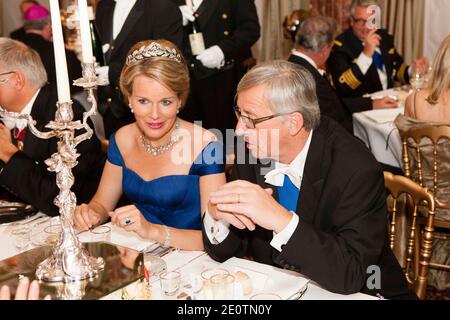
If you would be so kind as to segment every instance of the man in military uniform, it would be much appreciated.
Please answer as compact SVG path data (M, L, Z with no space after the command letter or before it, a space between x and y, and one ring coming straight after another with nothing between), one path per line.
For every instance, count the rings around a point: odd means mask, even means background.
M191 74L191 93L186 107L181 113L181 117L191 121L202 120L204 128L211 129L218 129L223 133L228 129L234 128L236 121L233 109L234 100L237 84L244 73L244 61L251 57L251 47L260 37L260 28L254 0L231 0L227 1L213 0L192 0L192 7L187 5L185 0L173 0L180 8L183 15L184 35L184 45L183 50L188 60ZM192 23L194 20L203 34L206 51L194 57L190 46L189 36L192 32Z
M351 27L337 38L328 63L336 89L342 97L360 97L366 94L388 89L393 87L395 81L408 83L411 70L409 66L403 63L403 59L394 46L393 38L386 30L380 29L373 25L371 19L375 17L375 12L372 7L378 5L377 0L353 0L351 7ZM414 66L424 70L428 70L428 61L424 58L414 61ZM379 107L394 107L398 104L393 100L385 97L385 105Z

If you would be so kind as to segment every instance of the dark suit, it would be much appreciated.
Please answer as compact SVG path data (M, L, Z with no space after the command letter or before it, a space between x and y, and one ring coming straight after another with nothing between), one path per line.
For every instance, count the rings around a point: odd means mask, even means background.
M52 202L59 192L56 183L56 176L54 172L49 172L44 161L57 151L57 144L58 140L54 138L47 140L37 138L31 132L27 131L23 140L24 150L17 152L6 164L0 163L0 186L8 190L10 194L46 213L52 215L58 214L58 209ZM75 181L72 191L77 195L77 204L89 202L95 193L98 185L105 161L105 156L101 149L100 141L94 136L78 145L77 151L81 156L77 159L78 164L73 170ZM31 115L37 123L36 128L41 131L49 131L44 127L55 118L57 96L56 91L52 86L47 85L41 89L32 108ZM74 101L74 120L82 120L83 107ZM76 133L81 134L84 130Z
M15 40L22 41L23 43L23 39L26 37L26 33L24 27L22 26L21 28L17 29L10 33L10 38L14 39Z
M330 57L328 61L328 65L333 78L334 84L340 96L345 97L360 97L368 93L372 93L383 89L377 70L376 66L373 62L364 76L355 61L364 50L363 43L354 34L351 28L337 37ZM386 30L380 29L378 32L382 39L380 48L387 74L389 88L393 87L393 82L397 80L405 83L409 82L409 78L407 70L408 66L403 63L403 58L399 55L394 46L393 37L386 32Z
M247 230L241 231L231 226L229 236L219 245L211 245L203 229L205 249L214 260L223 261L231 257L252 256L255 261L300 272L330 291L343 294L355 293L360 291L371 294L381 293L384 297L408 297L409 292L401 269L389 247L387 233L387 219L386 196L381 168L367 149L333 120L322 116L320 127L314 130L304 169L299 200L296 212L300 219L297 229L284 247L281 253L269 245L273 237L273 232L259 227L253 232ZM244 164L235 166L233 170L233 179L246 180L274 190L274 197L278 200L277 189L265 183L261 165ZM376 265L381 268L381 290L369 290L366 285L368 266Z
M110 48L105 54L105 62L109 67L109 86L99 88L99 98L100 108L105 118L105 129L107 136L124 125L133 122L134 118L131 113L128 107L124 102L119 86L119 78L127 56L131 47L139 41L165 39L170 41L181 48L183 35L182 30L182 18L181 13L177 7L170 1L166 0L138 0L130 12L121 30L116 39L113 39L113 18L116 1L112 0L103 0L98 3L96 14L96 22L103 45L104 44L110 44Z
M236 123L233 107L237 85L244 73L243 61L251 56L250 49L260 36L260 28L254 0L203 0L195 15L200 27L200 31L203 33L206 49L217 44L223 52L225 57L225 65L220 69L210 69L203 66L201 62L192 55L189 40L189 35L191 31L190 24L184 28L184 51L189 63L191 78L191 93L186 107L182 112L180 116L190 121L202 120L205 128L215 128L220 130L224 133L226 129L234 128ZM185 0L172 0L179 6L186 4Z
M21 41L36 51L37 51L40 56L47 73L49 83L56 86L56 72L54 50L53 43L46 40L39 35L31 33L27 33L19 40ZM69 50L65 50L70 84L75 80L81 77L81 63L77 58L74 52ZM82 90L82 88L71 85L70 87L72 92L76 92Z

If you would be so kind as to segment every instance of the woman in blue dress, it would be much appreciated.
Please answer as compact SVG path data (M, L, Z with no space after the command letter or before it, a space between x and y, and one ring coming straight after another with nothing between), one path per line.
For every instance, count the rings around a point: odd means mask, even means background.
M120 86L137 121L122 128L110 137L107 162L97 192L89 204L84 204L76 208L74 216L74 224L77 229L84 230L105 222L111 217L112 223L127 230L136 232L140 237L185 250L203 250L201 230L201 214L206 210L209 198L209 194L225 183L223 145L212 133L177 117L179 110L186 102L189 91L189 71L179 49L169 41L141 41L131 49L120 79ZM123 193L134 205L114 209Z

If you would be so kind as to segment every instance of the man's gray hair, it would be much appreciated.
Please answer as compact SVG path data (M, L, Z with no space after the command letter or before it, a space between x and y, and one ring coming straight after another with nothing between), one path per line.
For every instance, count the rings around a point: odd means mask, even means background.
M24 28L26 31L33 30L43 30L46 25L51 22L50 21L51 17L49 16L39 20L25 20L24 23Z
M317 53L326 45L332 44L337 34L337 25L336 21L332 18L319 16L309 18L302 23L296 37L296 47L301 48L313 54Z
M16 70L21 72L31 85L36 88L41 88L47 83L47 74L39 54L34 50L22 43L18 41L3 37L0 37L0 66L3 72L15 71Z
M350 12L352 16L355 12L356 7L360 6L366 8L373 5L378 6L379 6L379 1L377 0L353 0L351 5L350 8Z
M272 112L275 113L292 113L297 112L301 113L304 119L304 128L308 130L317 128L320 122L320 111L316 91L316 87L314 78L308 70L300 65L280 60L260 64L251 69L242 79L239 84L237 90L238 95L242 92L261 85L265 85L268 89L265 93L265 97Z

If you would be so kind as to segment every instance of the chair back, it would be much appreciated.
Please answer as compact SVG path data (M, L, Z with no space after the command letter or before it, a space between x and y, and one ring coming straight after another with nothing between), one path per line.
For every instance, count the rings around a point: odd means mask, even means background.
M442 158L439 152L439 142L443 142L445 140L450 143L450 126L431 126L417 129L412 129L404 133L402 139L403 151L402 149L403 159L403 163L405 176L412 179L424 187L426 186L425 179L426 173L432 180L432 186L429 185L428 187L435 197L437 208L450 209L450 199L439 199L438 196L439 183L442 178L443 172L440 172ZM432 159L425 159L424 152L424 138L428 138L431 142L432 152ZM410 155L408 151L410 147L414 149L415 156L417 176L413 178ZM433 172L425 172L424 160L432 161L431 170ZM415 141L415 146L408 145L411 140Z
M414 289L417 295L420 299L424 299L426 291L429 266L432 250L432 240L434 229L435 201L433 195L424 188L410 179L403 176L398 176L388 172L384 172L385 186L389 191L393 199L392 209L390 209L390 217L389 236L390 246L392 250L396 249L396 216L399 212L399 207L398 203L402 201L401 197L406 194L407 202L411 205L412 209L405 212L408 220L407 244L405 248L404 260L399 263L404 266L404 272L410 288ZM418 223L418 206L426 206L427 210L427 215L425 227L422 235L420 234L421 230Z

